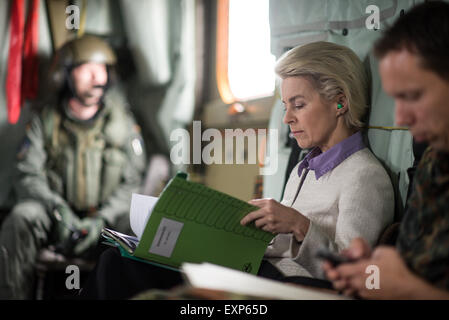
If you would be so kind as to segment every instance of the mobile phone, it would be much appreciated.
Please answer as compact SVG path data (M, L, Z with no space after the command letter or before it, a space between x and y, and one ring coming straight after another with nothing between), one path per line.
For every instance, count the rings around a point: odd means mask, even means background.
M329 262L335 267L343 263L353 262L354 260L345 256L336 253L328 250L326 249L321 249L316 252L316 256L321 259L325 260Z

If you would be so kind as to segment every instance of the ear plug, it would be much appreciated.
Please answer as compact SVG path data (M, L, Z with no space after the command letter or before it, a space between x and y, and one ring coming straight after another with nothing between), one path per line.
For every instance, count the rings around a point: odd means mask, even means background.
M342 104L337 104L337 109L339 109L343 108Z

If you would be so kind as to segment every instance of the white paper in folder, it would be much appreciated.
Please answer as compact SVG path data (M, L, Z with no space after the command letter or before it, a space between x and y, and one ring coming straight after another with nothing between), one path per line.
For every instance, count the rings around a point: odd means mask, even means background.
M130 210L130 222L131 228L139 240L141 237L145 228L147 222L158 199L157 197L148 196L134 193L132 195Z

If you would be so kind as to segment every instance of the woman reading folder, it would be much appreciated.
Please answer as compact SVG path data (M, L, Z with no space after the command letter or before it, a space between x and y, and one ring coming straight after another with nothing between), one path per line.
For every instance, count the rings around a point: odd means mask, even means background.
M329 283L325 282L320 267L320 262L315 256L316 250L325 248L336 253L347 247L354 237L363 237L373 246L383 229L394 219L394 192L388 174L376 158L364 144L361 131L364 126L362 120L368 109L368 79L361 61L353 51L346 47L326 42L316 42L294 48L283 55L277 63L276 72L281 79L281 92L285 113L283 121L289 126L292 134L301 148L310 150L305 159L298 163L291 173L281 203L271 199L256 199L249 202L260 208L246 215L241 221L242 226L254 221L255 226L276 235L266 251L264 260L257 275L277 280L330 287ZM180 273L143 264L122 258L117 250L109 249L101 257L84 290L85 297L105 299L112 298L128 298L144 290L153 288L166 289L184 283Z

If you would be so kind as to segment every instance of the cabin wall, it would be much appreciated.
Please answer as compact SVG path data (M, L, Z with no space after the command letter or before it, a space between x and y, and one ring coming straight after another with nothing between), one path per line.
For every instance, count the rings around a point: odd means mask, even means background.
M125 96L141 127L148 155L162 154L168 159L170 144L170 134L174 129L187 127L192 120L195 106L196 58L196 0L102 0L76 1L40 0L39 17L39 97L33 101L26 101L23 105L20 119L17 124L8 124L5 86L9 49L9 35L10 13L12 0L0 1L0 40L2 44L0 51L0 144L2 155L0 162L0 208L6 212L15 202L12 186L14 175L15 156L19 149L25 132L25 127L31 117L31 110L40 109L47 100L49 91L45 82L53 50L52 40L68 37L74 37L79 30L67 30L65 23L69 14L64 11L69 4L74 4L82 10L82 4L87 3L85 31L105 38L115 50L118 57L117 70L120 80L116 89ZM52 35L48 11L48 5L53 2L60 4L57 11L58 22L54 23L58 36Z
M11 193L11 188L13 176L13 168L15 161L15 157L25 133L25 124L30 120L30 110L35 103L27 101L23 105L20 118L17 124L9 124L7 118L6 91L5 87L7 74L10 36L9 17L12 0L8 1L0 1L0 43L2 44L0 50L0 153L2 156L0 158L0 208L7 208L11 206L13 202L13 197ZM39 10L39 40L38 53L40 61L40 79L44 76L52 51L51 39L46 14L45 2L41 0ZM41 86L40 91L40 97L45 89Z
M122 80L120 89L126 97L141 127L149 155L162 154L168 159L173 173L179 169L189 171L193 179L245 200L258 196L269 197L280 200L285 179L285 171L290 151L287 140L288 128L282 122L282 109L278 95L245 102L246 112L242 114L229 113L231 105L224 104L218 93L215 73L217 0L88 0L85 32L97 34L106 38L116 50L119 60L118 70ZM380 30L367 29L365 22L369 14L365 10L373 1L331 0L271 0L270 5L270 16L272 53L278 57L286 50L294 46L312 41L323 40L346 45L353 49L364 62L372 77L370 126L394 126L393 100L383 93L377 69L377 63L370 52L373 43L380 36L380 32L395 20L402 12L423 0L384 0L374 1L380 10ZM215 129L223 132L227 129L278 130L277 170L275 174L260 176L260 161L250 164L215 164L195 163L175 165L170 161L170 152L176 142L169 139L175 129L187 129L193 139L192 120L201 121L202 130ZM26 124L30 119L32 109L41 107L47 90L45 79L53 49L52 38L47 12L47 4L54 0L40 1L39 18L40 96L36 101L25 101L19 122L13 125L8 123L5 86L8 59L10 11L12 0L0 1L0 73L0 162L0 208L8 208L14 204L14 197L11 191L15 156L21 144ZM368 129L369 146L390 171L398 190L398 199L404 205L408 184L406 169L413 163L412 138L409 132ZM263 194L255 192L255 186L263 180ZM227 151L223 144L220 152L225 155ZM80 7L84 1L71 1ZM243 152L247 160L248 145ZM207 145L207 141L200 141L203 147ZM193 142L188 146L192 152ZM259 149L261 140L256 142Z

